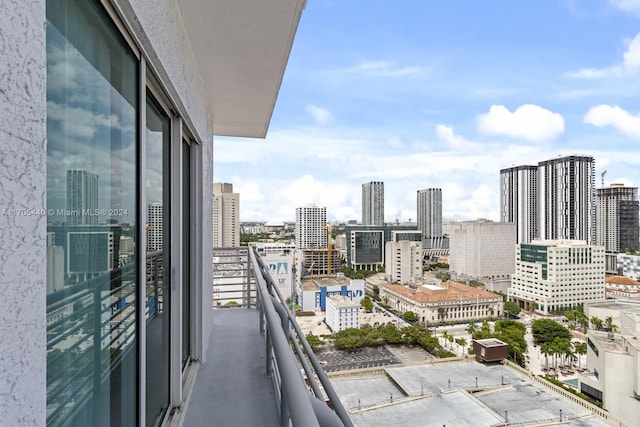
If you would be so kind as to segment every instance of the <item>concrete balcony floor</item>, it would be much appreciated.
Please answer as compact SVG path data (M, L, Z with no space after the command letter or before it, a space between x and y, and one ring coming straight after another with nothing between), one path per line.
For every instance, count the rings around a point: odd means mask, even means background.
M237 309L218 309L213 311L213 329L206 362L199 367L183 420L184 427L215 426L260 427L279 426L278 410L271 377L266 375L265 339L259 332L259 312L255 309Z

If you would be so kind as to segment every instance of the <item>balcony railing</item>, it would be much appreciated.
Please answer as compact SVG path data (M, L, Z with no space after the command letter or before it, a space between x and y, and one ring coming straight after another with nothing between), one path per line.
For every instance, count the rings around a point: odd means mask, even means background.
M354 426L343 406L290 310L287 305L263 261L253 248L242 248L214 248L214 307L229 307L228 301L234 301L232 305L250 308L257 307L260 315L259 329L266 342L266 374L271 377L279 409L280 426Z

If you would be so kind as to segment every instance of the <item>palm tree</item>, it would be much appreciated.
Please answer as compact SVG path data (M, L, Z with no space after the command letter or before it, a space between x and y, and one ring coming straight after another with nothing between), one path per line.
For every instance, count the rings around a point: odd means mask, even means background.
M587 343L585 342L574 342L573 344L574 352L578 355L577 360L578 358L578 369L581 369L581 356L587 353Z
M603 321L599 318L597 316L593 316L590 318L590 322L597 331L601 330L602 329Z
M545 368L549 368L548 360L548 356L552 354L553 354L551 347L551 344L547 342L540 344L540 351L545 357Z
M456 343L461 347L462 347L463 352L463 356L467 355L466 354L466 350L467 340L463 337L456 339Z
M472 336L477 330L476 325L475 327L475 322L470 322L466 330L469 335Z
M450 348L452 349L453 348L454 336L453 334L449 334L447 338L447 340L448 340L450 344Z

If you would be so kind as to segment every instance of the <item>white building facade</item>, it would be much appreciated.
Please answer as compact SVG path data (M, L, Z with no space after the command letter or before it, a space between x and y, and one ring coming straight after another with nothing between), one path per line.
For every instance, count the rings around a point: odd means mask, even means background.
M640 402L637 397L640 393L640 343L640 302L621 300L585 306L585 314L590 317L595 316L603 320L611 316L613 324L618 326L618 330L613 333L592 330L588 330L587 343L587 372L579 375L579 386L581 392L602 402L603 406L609 413L622 419L631 425L637 425L640 418Z
M327 296L326 305L325 322L333 332L338 332L350 328L359 328L360 324L359 320L360 304L345 296L338 295Z
M320 207L313 204L296 208L295 243L297 249L301 249L326 248L327 244L326 215L326 207Z
M570 155L539 162L538 167L538 238L548 240L583 240L592 245L595 241L595 163L592 156Z
M514 223L502 223L485 220L458 222L450 226L450 271L459 277L480 278L508 278L515 270L515 264L513 256L513 252L516 245L516 229Z
M422 276L423 263L422 262L422 247L421 242L409 241L390 241L386 243L385 252L385 274L386 280L390 283L394 282L401 283L411 283L419 280Z
M378 181L374 181L362 184L362 225L373 225L380 226L384 225L384 182Z
M233 184L227 183L213 183L213 241L214 247L236 247L240 246L240 222L239 218L240 206L240 200L239 193L233 193Z
M640 278L640 256L636 255L626 254L621 253L616 255L618 269L621 270L622 275L636 279Z
M417 219L418 229L421 231L423 239L438 238L442 237L443 233L442 206L442 190L439 188L427 188L429 189L417 190Z
M507 223L514 223L516 227L516 243L528 243L537 237L538 233L538 208L537 204L538 172L538 166L525 165L507 168L500 171L500 221Z
M605 247L588 245L585 241L567 240L548 241L542 240L535 240L528 244L518 244L515 253L515 272L512 277L511 287L508 292L509 299L519 304L521 308L528 309L534 308L538 313L549 314L553 311L565 308L574 308L580 305L605 299Z

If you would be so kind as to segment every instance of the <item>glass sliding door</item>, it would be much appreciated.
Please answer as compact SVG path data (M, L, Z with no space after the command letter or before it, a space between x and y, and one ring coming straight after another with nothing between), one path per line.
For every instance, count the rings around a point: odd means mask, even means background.
M146 332L146 426L156 426L161 423L169 406L170 348L170 230L170 164L169 160L170 146L170 119L153 96L148 92L146 108L146 154L145 187L147 203L146 209L147 215L146 227L147 237L146 258Z
M136 199L138 103L138 83L139 62L97 1L81 0L48 0L46 4L47 18L46 52L47 56L47 336L47 426L135 426L137 418L137 373L136 288L136 214L139 207Z
M191 146L188 140L184 140L182 144L182 157L183 161L182 168L182 181L183 185L182 192L183 196L182 201L182 216L183 220L182 229L183 240L182 253L182 339L182 363L184 368L189 360L191 349L191 285L191 237L191 150Z

